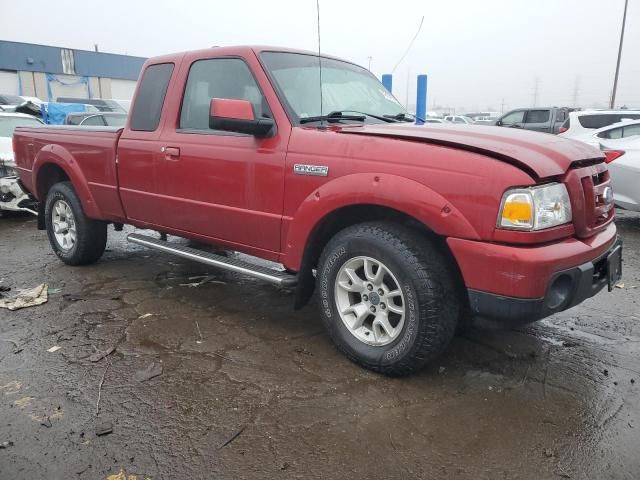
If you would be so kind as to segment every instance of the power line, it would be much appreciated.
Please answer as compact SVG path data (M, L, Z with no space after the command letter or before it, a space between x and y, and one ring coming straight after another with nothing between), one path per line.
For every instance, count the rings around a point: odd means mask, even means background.
M393 74L399 65L404 59L408 53L419 34L421 30L424 20L424 16L423 16L416 32L414 36L410 42L406 50L402 56L393 68L391 72Z

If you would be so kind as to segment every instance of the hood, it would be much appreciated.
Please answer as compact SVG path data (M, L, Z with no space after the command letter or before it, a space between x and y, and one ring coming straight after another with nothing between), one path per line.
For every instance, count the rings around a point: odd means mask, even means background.
M515 165L524 170L535 178L543 178L562 175L569 169L574 162L589 160L604 160L603 154L597 149L582 142L566 139L550 134L502 127L473 125L465 126L451 126L431 124L426 125L400 124L386 124L384 125L368 125L339 128L338 133L377 136L429 143L472 151L496 158Z

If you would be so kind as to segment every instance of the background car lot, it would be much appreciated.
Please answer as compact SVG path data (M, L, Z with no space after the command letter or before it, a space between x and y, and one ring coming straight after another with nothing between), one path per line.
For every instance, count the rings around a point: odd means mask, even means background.
M640 440L640 382L638 292L640 285L640 215L622 212L617 224L625 241L624 287L598 296L575 309L520 330L476 330L456 338L448 355L419 374L405 379L386 378L361 369L336 353L313 308L292 313L290 293L245 277L221 272L125 244L124 234L112 234L106 256L98 265L77 269L61 266L46 246L46 233L35 231L35 218L17 217L0 220L0 249L3 253L2 284L17 288L48 282L51 294L48 304L15 312L0 310L0 421L3 442L14 442L0 451L3 478L106 478L121 471L143 478L471 478L633 478L640 469L637 447ZM161 376L140 383L134 377L153 363L162 367ZM104 421L112 423L112 434L96 437L96 426ZM91 363L90 354L116 347L107 358ZM103 378L98 417L95 412L99 388ZM62 347L55 354L46 351L53 346Z

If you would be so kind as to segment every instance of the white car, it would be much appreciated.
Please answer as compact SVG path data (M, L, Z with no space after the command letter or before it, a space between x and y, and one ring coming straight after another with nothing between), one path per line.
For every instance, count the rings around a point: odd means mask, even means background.
M611 178L614 195L615 203L622 208L635 211L640 213L640 136L614 140L608 140L601 142L600 146L605 154Z
M475 123L473 119L469 117L461 115L452 115L448 116L445 116L444 119L447 122L457 124L473 124Z
M640 110L584 110L570 112L568 117L559 130L559 136L571 138L581 137L586 138L589 134L593 134L596 130L627 120L636 120L640 119Z
M579 140L594 146L597 147L602 141L626 138L640 135L640 120L623 120L623 121L580 135L570 137L575 140Z
M31 207L31 200L27 193L22 190L17 180L16 165L14 159L12 140L13 133L16 127L21 126L42 126L43 122L33 116L17 113L6 113L0 112L0 211L4 210L13 211L28 211L32 213L36 213Z

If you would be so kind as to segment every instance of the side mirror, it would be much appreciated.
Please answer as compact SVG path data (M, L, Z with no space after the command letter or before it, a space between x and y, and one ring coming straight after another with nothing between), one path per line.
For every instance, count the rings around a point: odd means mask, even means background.
M496 123L497 126L502 126L503 124L502 120L497 120Z
M275 123L271 118L262 118L256 119L251 102L246 100L213 98L210 102L209 121L209 126L211 129L248 134L260 138L271 136Z

